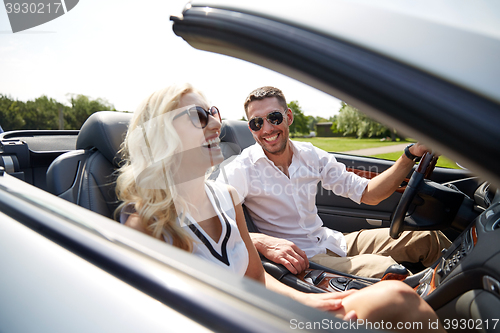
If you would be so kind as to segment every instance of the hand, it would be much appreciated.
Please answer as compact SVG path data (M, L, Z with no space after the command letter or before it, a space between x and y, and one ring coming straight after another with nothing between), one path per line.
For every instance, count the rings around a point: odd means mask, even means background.
M344 315L342 319L345 321L356 321L358 319L357 314L355 311L356 310L352 310L350 311Z
M297 274L309 267L309 262L307 256L304 251L303 251L292 242L287 240L257 233L249 233L257 250L268 259L276 263L281 264L287 268L292 274Z
M425 152L429 152L430 150L425 146L424 145L417 142L416 144L409 148L410 153L416 156L420 156L421 157Z
M351 290L344 292L335 292L312 294L314 293L301 293L297 298L298 301L306 305L320 310L327 311L334 311L338 310L342 308L342 299L356 292L358 290ZM352 319L356 317L355 312L351 311L346 313L343 319L346 320Z

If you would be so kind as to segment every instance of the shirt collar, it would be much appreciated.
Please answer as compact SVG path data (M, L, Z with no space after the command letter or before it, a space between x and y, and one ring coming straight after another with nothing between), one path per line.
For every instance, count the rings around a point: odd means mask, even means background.
M268 159L263 150L261 146L256 142L255 144L250 147L249 148L249 156L252 163L253 164L255 164L258 160L263 159Z
M251 162L255 164L255 163L261 159L269 160L264 151L262 147L256 142L253 146L249 147L249 155ZM293 143L293 141L289 139L289 143L293 153L294 157L296 156L298 157L301 151L300 147L299 147Z

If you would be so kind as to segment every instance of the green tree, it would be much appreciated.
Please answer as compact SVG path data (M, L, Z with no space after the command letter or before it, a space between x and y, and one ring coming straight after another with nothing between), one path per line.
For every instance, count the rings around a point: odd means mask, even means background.
M339 116L335 115L331 117L330 116L329 121L332 122L332 126L331 129L333 133L342 133L342 129L341 131L338 127L338 117Z
M65 122L67 122L68 126L64 125L69 129L80 129L80 128L88 117L93 113L99 111L104 111L108 110L117 111L112 104L105 100L100 98L93 100L87 96L83 95L71 95L70 100L71 105L71 109L65 114Z
M8 131L17 129L21 129L25 124L25 121L22 116L20 112L19 101L15 101L8 97L4 95L0 94L0 124L4 131Z
M82 95L74 95L70 97L71 107L65 105L55 100L44 95L34 100L29 100L25 102L13 99L4 95L0 94L0 124L5 131L21 129L49 130L62 129L79 129L88 117L96 111L111 110L115 111L114 106L105 100L100 98L93 100L86 96Z
M297 101L292 101L288 103L288 106L292 111L294 119L292 123L289 128L292 138L298 134L309 134L308 119L303 113L300 106Z
M369 118L354 107L343 102L337 118L336 125L336 129L344 133L344 135L355 134L358 138L379 136L382 135L388 135L391 131L383 125Z
M53 99L44 95L32 101L27 101L22 108L21 112L25 122L24 129L46 130L55 129L59 129L59 108L64 106Z
M310 131L314 131L315 130L315 126L317 122L315 117L313 116L307 116L307 120L308 128Z

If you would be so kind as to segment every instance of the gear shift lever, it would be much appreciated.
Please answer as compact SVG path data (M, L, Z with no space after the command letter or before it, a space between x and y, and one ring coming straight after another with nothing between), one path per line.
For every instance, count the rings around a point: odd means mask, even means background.
M399 264L393 264L386 270L382 278L381 277L381 281L388 280L396 280L403 281L408 276L408 272L406 268L403 266Z

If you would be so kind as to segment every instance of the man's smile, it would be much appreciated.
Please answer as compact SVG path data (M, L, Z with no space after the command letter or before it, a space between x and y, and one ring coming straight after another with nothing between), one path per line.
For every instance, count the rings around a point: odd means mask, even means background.
M263 140L265 140L267 142L272 142L276 140L277 140L277 139L279 135L279 133L271 137L263 138Z

